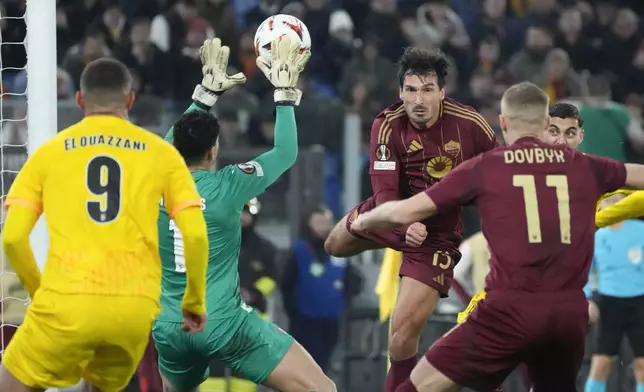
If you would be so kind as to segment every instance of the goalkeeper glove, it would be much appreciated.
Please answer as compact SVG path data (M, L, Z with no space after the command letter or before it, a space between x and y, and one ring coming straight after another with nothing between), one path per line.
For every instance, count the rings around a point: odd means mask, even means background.
M258 67L275 88L274 95L274 101L278 104L295 105L299 105L302 94L300 90L295 88L300 74L304 69L309 59L311 54L309 50L300 53L301 44L298 40L286 35L284 35L272 41L271 46L270 55L259 56L256 62Z
M242 72L231 76L227 75L227 69L230 51L229 47L221 45L221 41L218 37L212 40L206 40L201 48L201 57L203 78L201 84L197 85L193 93L192 98L199 106L206 110L210 110L214 105L221 94L233 87L245 83L246 78Z

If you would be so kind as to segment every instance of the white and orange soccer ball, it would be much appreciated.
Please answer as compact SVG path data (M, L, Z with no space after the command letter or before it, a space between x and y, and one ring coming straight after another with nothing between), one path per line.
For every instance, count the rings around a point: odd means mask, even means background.
M301 42L301 52L311 49L311 38L308 29L304 23L294 16L282 14L278 14L270 17L260 24L255 34L254 41L255 52L257 56L269 54L271 43L276 37L287 35L297 39Z

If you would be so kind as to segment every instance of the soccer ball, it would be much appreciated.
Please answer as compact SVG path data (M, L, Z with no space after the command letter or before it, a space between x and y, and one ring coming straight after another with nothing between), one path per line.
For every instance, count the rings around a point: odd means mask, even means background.
M304 23L297 18L290 15L279 14L271 16L261 23L256 32L254 39L254 43L255 51L257 56L265 55L270 53L271 42L277 37L287 35L297 39L301 42L301 53L311 48L311 38L308 29Z

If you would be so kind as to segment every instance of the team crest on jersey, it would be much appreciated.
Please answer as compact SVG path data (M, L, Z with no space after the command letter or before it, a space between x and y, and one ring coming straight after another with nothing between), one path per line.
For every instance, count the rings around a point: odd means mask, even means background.
M441 178L446 175L450 172L454 165L453 161L449 157L443 156L438 157L432 157L428 162L426 168L427 173L434 178Z
M263 169L259 163L255 161L249 161L249 162L241 164L236 165L240 170L246 174L254 174L256 173L258 177L262 177L264 175L263 170Z
M376 159L380 161L387 161L390 159L391 155L389 148L385 145L383 144L379 144L375 152Z
M448 153L454 156L455 156L459 153L461 148L461 144L456 141L452 140L450 141L444 145L444 150Z

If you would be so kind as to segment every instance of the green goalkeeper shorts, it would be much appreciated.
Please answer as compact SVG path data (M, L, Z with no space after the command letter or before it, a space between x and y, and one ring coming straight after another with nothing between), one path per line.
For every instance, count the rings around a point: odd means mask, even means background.
M157 321L153 328L153 336L158 354L158 363L161 374L177 389L186 390L197 388L208 376L209 366L212 360L224 362L227 366L257 384L263 383L284 357L295 340L274 324L261 318L256 312L240 309L234 316L223 319L207 319L205 331L195 334L190 334L181 330L181 323Z

